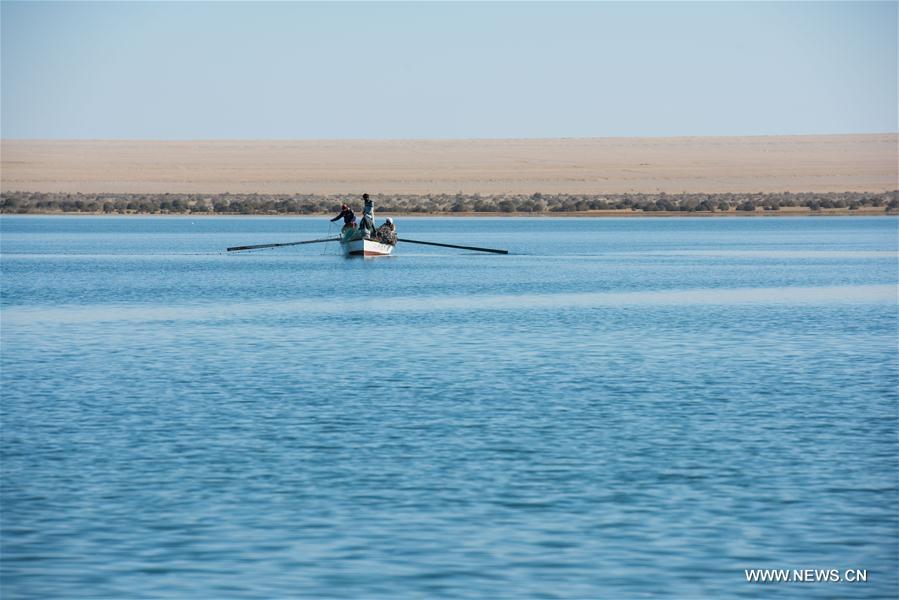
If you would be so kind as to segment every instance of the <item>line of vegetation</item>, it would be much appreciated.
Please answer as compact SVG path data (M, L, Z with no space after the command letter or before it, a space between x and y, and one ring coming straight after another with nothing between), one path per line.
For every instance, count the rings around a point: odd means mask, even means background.
M467 194L403 195L373 195L378 211L398 213L566 213L610 210L651 212L760 212L802 207L812 211L831 209L860 210L882 209L886 212L899 212L899 190L887 192L790 193L656 194L631 193L619 194L514 194L492 195ZM0 193L0 214L58 213L162 214L306 215L336 213L341 202L360 204L357 196L343 195L288 194L101 194L20 192Z

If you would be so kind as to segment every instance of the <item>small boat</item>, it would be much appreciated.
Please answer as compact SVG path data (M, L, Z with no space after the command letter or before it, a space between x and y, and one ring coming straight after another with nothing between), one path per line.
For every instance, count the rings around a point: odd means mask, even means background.
M366 257L387 256L391 255L398 241L407 243L499 254L508 254L507 250L416 240L406 238L398 239L392 219L388 218L385 223L374 232L367 232L362 228L357 228L354 223L343 227L339 235L324 238L292 242L284 242L227 247L227 251L232 252L291 246L338 241L345 256L359 256ZM372 204L366 197L366 210L372 226L374 222Z
M339 241L345 256L390 256L398 240L394 233L386 238L376 239L366 238L362 232L354 228L344 230L342 236L292 242L272 243L229 247L225 250L232 252L291 246ZM431 246L451 248L498 254L509 254L507 250L497 249L432 242L402 238L402 242Z
M341 232L340 243L345 256L360 256L364 257L389 256L394 249L397 239L392 219L387 218L385 224L375 230L374 205L368 194L363 194L364 204L362 223L358 228L353 225L345 225ZM368 224L371 231L366 231L364 224Z
M395 248L395 243L391 244L381 240L368 238L363 234L362 230L350 228L344 232L340 240L340 244L345 256L361 256L365 257L384 256L389 256Z

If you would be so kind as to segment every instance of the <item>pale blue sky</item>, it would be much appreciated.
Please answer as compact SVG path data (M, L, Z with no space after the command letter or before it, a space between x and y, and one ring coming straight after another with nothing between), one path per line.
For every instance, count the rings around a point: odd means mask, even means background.
M878 2L380 3L192 3L158 2L145 3L7 2L2 2L2 137L7 138L233 139L246 138L475 138L789 134L888 132L897 131L897 2Z

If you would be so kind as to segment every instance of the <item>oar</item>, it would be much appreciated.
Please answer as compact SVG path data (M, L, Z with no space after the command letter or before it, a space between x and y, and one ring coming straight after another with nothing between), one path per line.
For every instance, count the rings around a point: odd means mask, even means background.
M401 238L396 241L400 242L417 244L443 247L470 250L500 254L508 254L507 250L476 247L457 245L422 241L418 240L413 240L406 238Z
M340 239L339 236L319 239L302 241L297 242L264 244L247 246L239 246L226 248L228 252L235 251L249 250L266 248L270 248L288 246L336 241Z

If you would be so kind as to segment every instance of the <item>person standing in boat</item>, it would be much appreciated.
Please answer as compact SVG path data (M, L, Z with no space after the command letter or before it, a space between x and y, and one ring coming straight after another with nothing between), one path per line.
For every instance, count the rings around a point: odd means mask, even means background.
M341 205L341 212L329 221L333 222L338 220L342 217L344 221L343 231L349 228L355 228L356 222L356 218L355 214L346 203Z
M374 223L373 206L373 202L370 198L368 193L363 193L363 203L364 203L361 227L366 236L372 236L375 234L376 230Z

